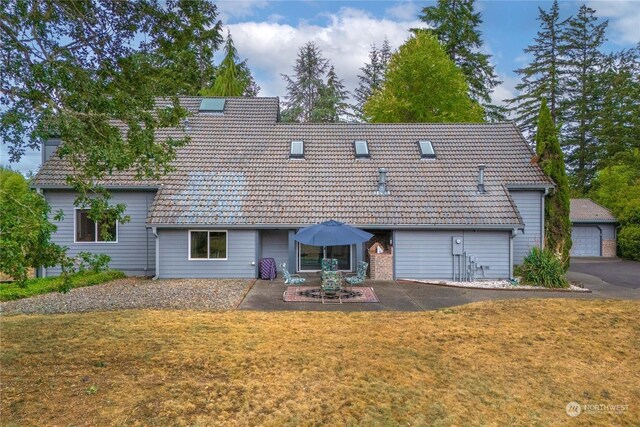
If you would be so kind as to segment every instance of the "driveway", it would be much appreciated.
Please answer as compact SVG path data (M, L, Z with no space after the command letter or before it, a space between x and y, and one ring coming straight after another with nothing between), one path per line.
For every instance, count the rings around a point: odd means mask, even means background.
M588 257L582 258L571 258L570 272L586 274L598 277L602 280L611 284L632 289L640 289L640 262L629 261L616 258Z

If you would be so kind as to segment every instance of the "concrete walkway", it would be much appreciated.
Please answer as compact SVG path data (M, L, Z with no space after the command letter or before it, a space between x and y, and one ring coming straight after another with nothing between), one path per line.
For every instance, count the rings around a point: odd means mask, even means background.
M456 288L414 283L386 281L367 281L367 286L372 286L381 303L353 303L331 304L293 302L284 302L282 296L286 287L281 280L268 281L258 280L239 306L240 310L297 310L320 311L415 311L432 310L461 305L478 301L523 298L570 298L631 299L640 300L640 290L609 284L596 277L580 273L569 272L569 280L582 282L593 293L525 291L483 290ZM311 278L308 282L312 285L319 285L319 279Z

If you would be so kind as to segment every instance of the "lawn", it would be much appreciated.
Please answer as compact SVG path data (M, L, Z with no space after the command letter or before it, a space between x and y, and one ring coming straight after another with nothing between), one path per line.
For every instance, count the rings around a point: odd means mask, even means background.
M628 301L531 299L475 303L454 309L422 313L372 313L129 311L40 316L4 316L0 319L2 328L1 370L1 408L3 425L340 425L344 424L387 425L638 425L640 418L640 303ZM564 409L571 400L582 404L629 405L619 413L596 411L569 418Z
M28 279L25 286L21 287L15 282L0 283L0 301L7 301L30 297L32 296L59 291L62 284L62 277L56 276L57 277L35 278ZM96 272L89 271L75 274L71 276L71 288L90 286L105 283L109 281L125 277L124 273L116 270L106 270L108 271Z

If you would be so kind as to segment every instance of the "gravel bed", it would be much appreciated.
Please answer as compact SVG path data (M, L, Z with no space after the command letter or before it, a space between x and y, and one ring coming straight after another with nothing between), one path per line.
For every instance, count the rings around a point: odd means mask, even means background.
M515 284L507 280L488 280L468 282L458 282L443 280L414 280L415 282L429 284L443 285L455 287L468 288L499 289L535 290L555 291L558 289L549 289L539 286L534 286L518 284ZM589 290L572 284L571 283L569 288L563 289L564 291L583 292L589 292Z
M65 294L56 292L13 301L0 303L0 313L6 314L53 313L63 313L146 308L155 309L179 309L222 310L235 308L250 286L253 281L249 280L233 279L221 280L215 279L173 279L155 280L136 278L126 278L112 281L107 284L76 288Z

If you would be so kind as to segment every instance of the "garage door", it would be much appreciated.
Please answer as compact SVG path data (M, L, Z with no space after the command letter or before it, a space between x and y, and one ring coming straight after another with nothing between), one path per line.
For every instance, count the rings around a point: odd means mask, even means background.
M574 226L572 229L572 243L571 256L601 256L600 248L601 246L600 237L600 230L594 226Z

